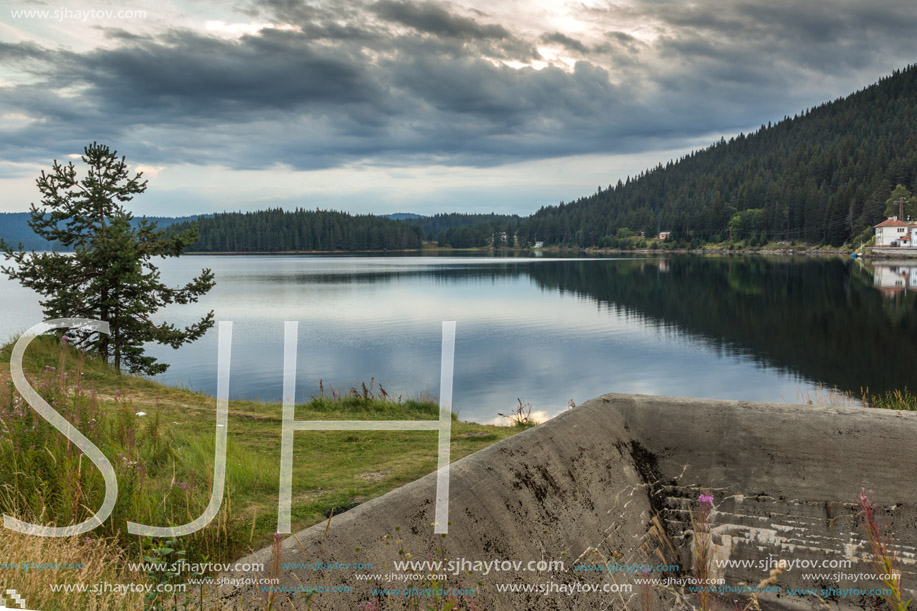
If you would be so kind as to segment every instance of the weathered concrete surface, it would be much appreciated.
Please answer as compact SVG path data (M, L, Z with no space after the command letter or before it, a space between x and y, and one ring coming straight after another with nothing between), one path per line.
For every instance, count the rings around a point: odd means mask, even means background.
M701 489L710 490L716 500L713 535L717 558L754 561L755 568L727 568L722 572L727 585L756 584L768 575L756 563L783 558L792 562L853 560L855 564L843 568L791 569L778 580L783 588L873 588L877 582L830 577L804 579L803 573L870 573L854 500L862 487L872 490L900 551L904 587L916 598L917 488L912 479L917 472L917 413L627 395L606 395L575 408L548 422L452 464L449 536L433 535L434 474L333 518L327 532L325 523L305 530L281 544L281 563L372 563L373 570L334 569L313 571L309 568L274 570L282 586L353 586L353 593L320 592L308 601L303 594L280 594L273 608L359 609L361 602L373 601L377 608L425 608L428 602L396 596L371 596L370 588L437 587L474 588L477 609L639 609L644 595L636 585L631 593L500 593L497 584L530 584L536 588L633 583L629 576L573 571L573 564L619 564L680 563L683 577L691 575L691 510ZM565 570L451 574L445 584L357 579L356 574L392 574L401 549L413 559L563 561ZM785 593L761 595L763 609L875 608L869 596L827 596L825 605L813 597L789 596ZM220 589L221 603L234 609L263 605L264 594L257 585ZM656 609L676 608L683 602L668 589L656 586L652 593ZM272 565L272 550L268 547L241 561ZM305 434L296 443L309 443Z

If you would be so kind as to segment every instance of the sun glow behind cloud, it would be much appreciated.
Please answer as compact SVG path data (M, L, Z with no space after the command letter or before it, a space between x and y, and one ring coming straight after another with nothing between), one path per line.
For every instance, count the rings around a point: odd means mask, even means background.
M282 24L258 22L242 22L228 23L224 21L216 20L204 22L204 30L213 35L232 39L236 39L246 35L255 35L264 30L271 29L291 31L300 30L297 26L290 24Z

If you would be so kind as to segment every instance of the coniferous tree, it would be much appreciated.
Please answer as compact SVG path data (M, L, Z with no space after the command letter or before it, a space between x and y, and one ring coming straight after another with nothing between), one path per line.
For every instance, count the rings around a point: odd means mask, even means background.
M885 212L888 217L896 216L901 220L917 218L917 200L905 186L898 184L887 199Z
M36 235L59 244L73 254L28 252L20 246L15 249L3 241L0 246L7 259L16 265L1 268L7 275L42 295L41 305L47 318L86 318L108 322L110 334L76 330L69 334L76 346L98 354L120 370L151 375L165 371L168 366L143 353L143 343L155 342L176 348L203 335L213 324L213 311L185 329L166 322L154 323L151 315L170 303L186 304L196 301L214 285L213 274L208 268L183 287L171 288L160 282L160 274L152 259L179 256L185 247L198 239L194 228L180 233L158 230L155 224L145 220L132 224L132 215L122 205L146 190L147 184L139 171L131 178L125 159L105 145L94 143L85 148L81 159L89 168L81 180L72 161L64 166L55 160L50 173L43 172L36 182L42 196L41 207L33 204L29 223Z

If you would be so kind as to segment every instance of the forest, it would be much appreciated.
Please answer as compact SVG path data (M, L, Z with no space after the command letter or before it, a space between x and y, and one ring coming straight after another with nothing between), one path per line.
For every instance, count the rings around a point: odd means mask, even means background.
M518 215L445 213L440 213L432 216L415 218L408 221L420 226L425 240L429 242L435 242L440 246L449 246L455 248L464 248L505 245L512 246L512 238L515 234L521 220Z
M200 240L187 249L192 252L271 252L294 251L375 251L420 249L423 240L457 248L484 247L493 244L509 244L521 219L517 216L490 214L439 214L427 217L400 213L393 218L370 215L351 215L345 212L270 209L256 212L227 212L199 219ZM173 225L176 230L187 229L187 223Z
M884 219L885 201L899 183L914 193L917 182L917 65L912 65L844 98L829 102L774 124L763 125L751 134L741 134L621 181L572 202L546 206L521 221L516 237L524 244L539 241L554 245L615 247L631 233L649 236L669 230L673 241L698 243L743 240L753 245L778 240L840 246L870 235L872 226Z
M188 247L188 252L274 252L297 251L369 251L419 249L421 245L421 230L418 225L371 215L352 215L343 212L299 209L291 211L274 209L252 212L225 212L197 219L200 240ZM180 231L188 228L189 223L176 223L169 229Z

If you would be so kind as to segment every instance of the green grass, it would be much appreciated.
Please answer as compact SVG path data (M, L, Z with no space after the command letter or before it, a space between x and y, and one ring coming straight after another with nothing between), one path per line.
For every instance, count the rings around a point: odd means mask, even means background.
M24 365L30 382L51 404L103 451L117 468L120 498L110 519L90 535L115 541L128 558L137 558L153 542L126 533L126 520L158 526L181 525L199 516L209 501L214 455L215 399L197 392L164 386L145 378L115 373L104 362L64 349L51 337L35 339L28 349ZM347 431L303 432L294 434L292 521L294 532L436 470L437 433L424 431L382 432ZM0 351L0 509L35 523L63 525L83 520L99 507L105 491L100 473L17 396L9 377L10 344ZM276 529L282 409L280 403L230 401L228 428L226 492L220 514L204 530L178 540L190 559L229 561L268 544ZM438 418L438 406L429 399L394 401L372 384L343 395L322 396L296 408L297 420L405 420ZM518 432L519 428L489 426L453 420L451 453L453 461Z
M863 402L870 407L906 411L917 411L917 396L906 388L902 390L894 390L876 394L871 394L867 391L863 393Z

